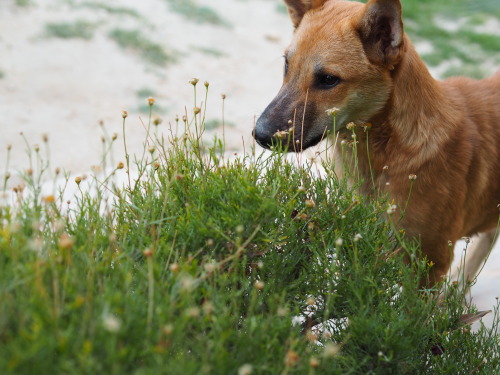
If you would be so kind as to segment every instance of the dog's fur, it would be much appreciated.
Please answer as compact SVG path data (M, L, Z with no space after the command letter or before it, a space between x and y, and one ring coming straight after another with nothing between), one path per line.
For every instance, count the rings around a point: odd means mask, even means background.
M370 0L367 4L333 0L285 0L295 30L293 39L285 54L286 63L283 87L258 120L253 134L259 145L269 148L278 132L291 134L285 142L291 151L301 151L321 141L327 131L333 131L333 121L327 110L336 106L336 132L346 135L345 125L352 121L358 125L358 147L359 169L364 178L363 193L370 194L372 190L371 167L376 187L388 193L400 210L404 208L410 189L410 174L416 175L407 209L399 225L411 236L420 240L423 252L433 264L430 284L440 281L449 269L453 255L450 246L463 236L486 233L484 238L476 242L478 248L468 251L472 258L466 261L465 279L471 280L489 251L499 217L500 191L500 72L490 78L478 81L462 77L438 81L433 79L403 30L400 0ZM362 128L371 125L367 142Z

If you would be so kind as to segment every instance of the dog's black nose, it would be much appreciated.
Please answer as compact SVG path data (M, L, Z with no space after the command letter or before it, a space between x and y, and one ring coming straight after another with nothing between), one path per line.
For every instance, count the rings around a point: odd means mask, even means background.
M258 126L252 130L252 135L256 141L261 147L268 148L272 145L272 134L264 130Z

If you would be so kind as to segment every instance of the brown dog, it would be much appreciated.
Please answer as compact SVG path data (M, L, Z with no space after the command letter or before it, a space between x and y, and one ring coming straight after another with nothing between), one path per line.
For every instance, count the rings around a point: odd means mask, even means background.
M332 0L285 0L295 30L292 42L285 53L285 74L282 88L257 121L253 134L259 145L269 148L278 135L289 134L286 144L289 150L301 151L320 142L327 132L333 132L333 120L327 110L335 106L336 130L342 135L351 134L344 128L350 121L356 124L359 170L364 179L363 192L370 195L373 186L389 194L400 211L404 209L412 183L411 196L403 218L399 224L411 236L420 240L424 254L432 261L431 284L442 279L449 269L453 255L451 245L463 236L484 233L466 260L465 277L472 281L491 247L499 216L500 192L500 75L479 81L461 77L438 81L433 79L403 30L400 0L370 0L367 4ZM367 139L363 129L371 125ZM410 174L419 177L412 182L409 178Z

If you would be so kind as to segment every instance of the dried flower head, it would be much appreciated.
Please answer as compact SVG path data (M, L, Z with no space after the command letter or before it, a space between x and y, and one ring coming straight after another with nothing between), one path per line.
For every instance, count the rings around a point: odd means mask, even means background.
M193 79L189 80L189 83L193 85L193 86L197 86L196 85L199 81L199 79L197 78L191 78Z
M350 130L354 129L356 125L355 124L354 122L349 122L346 126L347 129Z
M224 94L221 94L221 97L224 101L226 98L226 94L222 93Z
M325 343L323 354L326 357L332 357L336 356L339 352L340 348L338 345L331 343L327 343L326 345Z
M284 363L285 361L285 366L289 367L293 367L294 366L299 362L300 358L298 354L294 351L293 350L289 350L286 355L285 358Z
M116 168L117 169L122 169L124 168L124 164L123 162L119 162Z
M68 234L64 233L62 233L58 240L58 244L61 249L63 249L68 250L72 248L74 244L74 241Z
M156 126L160 125L162 123L162 119L161 118L157 116L157 117L154 118L153 123Z
M106 330L110 332L115 333L119 331L121 327L121 320L117 317L113 315L109 314L107 314L103 316L102 322L103 326Z
M128 114L128 113L126 110L122 110L122 118L125 118L123 119L127 118Z
M257 280L254 285L254 287L258 290L262 290L264 288L265 284L263 281L259 280Z
M170 271L174 272L175 273L176 273L180 270L180 266L176 263L172 263L169 267Z
M325 111L328 115L333 116L331 115L335 116L340 110L340 109L336 107L331 107L333 108L328 109Z
M308 208L314 208L316 205L314 201L315 200L310 199L312 200L305 200L305 206Z
M81 183L82 179L80 176L78 176L75 178L75 182L79 185Z
M198 107L194 107L193 111L195 115L199 114L201 111L202 110Z
M319 366L320 362L319 361L316 357L312 356L314 357L310 357L309 361L309 365L314 368L320 367Z
M253 371L253 366L250 364L243 364L238 370L238 375L251 375Z
M409 177L410 180L412 181L416 180L417 176L418 175L412 174L410 174Z

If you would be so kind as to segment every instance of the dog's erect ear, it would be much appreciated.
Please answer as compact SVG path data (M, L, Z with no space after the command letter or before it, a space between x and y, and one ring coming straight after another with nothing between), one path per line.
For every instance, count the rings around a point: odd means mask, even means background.
M323 5L327 0L284 0L288 8L288 12L293 24L295 28L297 28L306 12L312 9L317 8Z
M372 63L385 66L389 69L393 69L400 60L404 51L404 32L402 20L402 8L399 0L371 0L366 4L365 9L357 23L357 28L366 52L367 56Z

